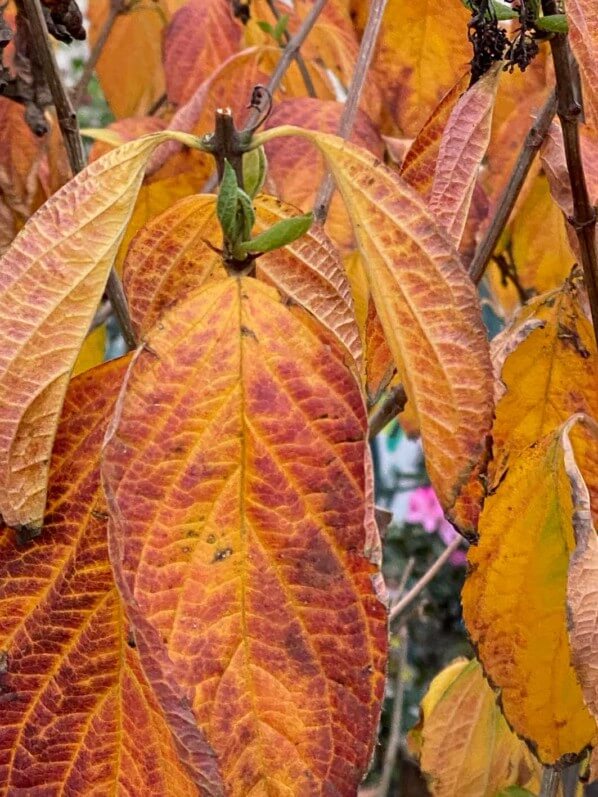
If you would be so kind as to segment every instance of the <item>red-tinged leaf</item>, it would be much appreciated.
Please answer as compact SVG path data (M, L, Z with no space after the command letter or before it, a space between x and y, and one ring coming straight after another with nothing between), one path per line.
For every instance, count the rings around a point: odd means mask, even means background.
M459 246L463 235L479 170L489 142L492 116L500 72L496 66L470 88L458 101L444 129L438 155L429 206L443 228L447 230L455 246Z
M548 178L552 195L564 214L568 217L573 214L573 205L570 180L566 162L562 132L560 124L554 122L551 127L545 139L541 152L543 167ZM598 128L583 125L580 129L580 141L584 172L591 203L598 203Z
M227 59L195 92L188 102L179 108L169 123L169 129L191 132L197 135L213 132L215 113L218 108L231 107L237 127L241 129L248 113L248 101L255 86L267 83L281 56L280 48L269 46L249 48ZM307 96L307 90L297 66L294 61L288 69L274 98L275 105L286 98ZM325 99L334 97L327 84L323 70L315 64L308 63L307 67L319 97ZM158 150L147 171L152 174L165 163L168 158L180 150L180 144L172 142ZM213 165L213 158L205 153L193 152L194 158Z
M315 154L308 141L277 139L270 142L266 147L269 169L269 176L273 181L278 195L307 212L313 208L314 199L325 170L323 157ZM288 124L296 125L311 130L326 133L337 133L343 108L341 103L308 98L285 101L276 106L266 125L266 129ZM340 195L333 198L326 225L326 231L341 249L354 249L351 226ZM365 113L359 112L350 140L371 152L379 159L383 158L384 145L374 125Z
M0 568L4 575L0 591L0 645L3 663L0 679L0 790L2 794L85 795L154 795L222 795L213 755L184 709L163 692L159 702L146 680L114 583L107 551L105 502L100 487L99 456L105 430L126 370L127 360L118 360L87 372L70 383L52 462L45 535L24 546L16 544L13 534L5 528L0 536ZM174 724L176 715L187 747L176 748L164 712ZM197 773L187 771L179 756Z
M258 793L303 794L331 792L353 796L371 756L383 690L387 638L386 610L379 596L379 541L375 527L365 409L358 385L331 340L322 341L283 305L274 289L250 278L229 279L195 292L164 318L137 354L124 387L104 453L103 476L112 515L111 548L127 602L162 639L162 667L188 693L199 724L217 753L227 794L237 797Z
M493 412L491 368L487 340L482 324L477 294L447 236L438 227L423 201L404 181L367 152L334 136L307 131L289 126L266 132L258 138L262 144L277 136L297 135L307 137L324 155L348 210L378 314L408 397L419 420L428 473L445 511L450 511L459 491L484 448Z
M198 195L179 202L146 226L133 241L125 263L124 282L134 325L142 337L152 328L167 308L210 280L224 279L226 273L217 250L222 249L222 233L216 218L216 198L212 195ZM288 299L304 307L336 336L359 367L362 355L358 329L355 321L350 290L338 255L327 238L316 228L312 228L307 234L280 250L262 255L258 261L258 276L276 286ZM257 215L255 233L262 232L281 219L296 215L300 211L272 197L260 195L254 200Z
M593 0L568 0L566 6L566 13L569 26L569 39L574 55L576 56L583 82L584 96L584 106L593 124L598 125L598 65L597 61L598 45L598 8Z
M233 16L230 2L226 0L190 0L175 13L165 33L164 42L164 66L168 99L177 105L187 102L199 86L228 58L238 51L242 33L242 26Z
M143 177L146 162L154 148L173 134L165 133L126 144L90 165L46 202L24 227L0 261L0 302L5 311L0 320L0 512L8 525L38 530L43 519L50 454L68 379L102 293Z
M436 167L444 130L453 111L459 99L468 87L470 74L464 73L436 107L419 132L407 152L400 171L403 179L413 187L419 194L428 200L432 189Z

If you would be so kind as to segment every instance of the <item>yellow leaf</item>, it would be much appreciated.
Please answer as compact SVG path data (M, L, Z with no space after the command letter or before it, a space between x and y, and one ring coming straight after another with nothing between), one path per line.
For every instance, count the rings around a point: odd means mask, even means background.
M539 785L539 765L525 745L510 729L496 702L496 696L484 677L480 664L475 660L458 659L450 664L435 677L421 703L422 717L418 726L410 735L410 741L418 756L421 768L427 776L433 797L494 797L499 790L515 784L535 790Z
M493 409L490 358L476 291L445 233L441 232L421 198L398 176L385 167L372 154L334 136L291 127L276 128L255 138L258 144L280 135L306 136L323 153L347 207L379 318L409 399L418 417L429 476L445 511L450 511L461 487L482 451L490 428Z
M569 428L566 424L512 457L499 483L487 498L479 521L479 543L469 549L470 571L463 592L463 616L473 643L489 678L500 690L501 704L507 720L515 732L527 740L544 763L553 764L568 757L580 755L588 745L597 740L597 727L584 702L581 687L572 664L567 629L567 580L570 558L575 548L574 529L574 499L563 451L563 437Z
M72 378L97 365L101 364L104 360L106 344L106 329L105 324L101 324L88 334L80 350L72 372Z
M32 531L40 529L44 511L50 453L69 376L100 299L141 183L148 158L158 145L174 136L192 146L196 143L195 137L172 133L159 133L124 145L91 164L50 198L26 224L0 261L0 302L6 312L0 318L0 511L7 525L25 527Z

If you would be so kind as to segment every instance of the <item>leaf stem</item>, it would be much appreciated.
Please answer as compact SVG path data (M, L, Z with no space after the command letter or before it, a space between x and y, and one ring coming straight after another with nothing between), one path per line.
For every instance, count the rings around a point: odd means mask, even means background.
M77 175L85 166L85 156L76 113L63 83L50 41L40 0L21 0L30 29L37 55L43 67L46 80L49 86L72 172ZM106 290L128 347L133 348L137 345L122 285L116 272L112 268L108 281Z
M389 623L392 623L399 615L403 613L425 588L435 577L449 559L452 554L459 548L463 541L461 537L458 537L451 542L426 572L416 583L391 609L389 613Z
M369 424L369 438L370 440L376 437L394 417L404 409L407 402L407 398L403 384L398 384L390 389L384 399L379 403L370 417Z
M545 766L543 770L540 794L539 797L556 797L558 792L559 780L559 775L555 768L551 766Z
M498 203L496 211L482 241L477 248L469 268L469 272L472 280L476 284L480 282L514 207L530 169L542 143L547 134L557 109L556 93L553 91L530 129L526 137L506 187Z
M399 633L400 643L395 684L393 706L390 723L390 733L385 753L381 779L375 797L387 797L390 789L395 767L401 736L401 729L405 690L408 646L409 641L407 628L403 627Z
M294 53L293 57L296 62L305 86L307 92L310 97L316 98L317 94L307 67L307 66L299 49ZM281 18L281 14L275 4L274 0L267 0L267 3L273 15L278 22ZM285 29L283 34L287 47L291 39L290 35L286 29Z
M366 25L360 47L355 68L339 124L338 135L345 139L349 138L355 121L366 77L371 63L382 22L387 0L372 0ZM328 169L319 188L315 201L314 214L317 221L323 224L327 216L331 200L335 190L334 181Z
M102 27L88 59L84 66L83 72L80 78L72 92L72 101L75 108L77 108L81 105L84 93L87 89L91 77L118 16L124 11L125 5L125 0L111 0L108 15Z
M595 337L598 342L598 255L596 247L596 210L591 203L584 171L580 144L579 123L583 113L582 95L579 74L566 34L558 33L551 37L550 43L555 71L557 90L557 112L561 123L565 153L573 200L573 215L569 220L576 233L580 250L585 283L587 289ZM542 0L542 7L545 15L557 14L559 10L556 0Z

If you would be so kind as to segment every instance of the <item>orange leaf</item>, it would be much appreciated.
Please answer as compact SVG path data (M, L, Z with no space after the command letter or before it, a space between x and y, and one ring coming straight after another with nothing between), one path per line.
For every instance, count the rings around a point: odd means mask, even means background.
M165 704L165 710L177 710L192 747L176 750L163 710L147 682L114 585L107 551L105 502L100 489L99 454L106 427L128 362L118 359L76 378L69 388L53 457L45 535L24 546L16 545L13 534L5 528L0 536L0 568L5 575L0 590L0 644L3 662L0 685L3 709L0 713L0 780L4 794L141 795L198 795L198 785L206 795L220 795L218 776L209 748L180 706ZM194 767L204 766L205 778L190 776L178 756Z
M103 46L96 68L97 74L105 97L115 117L141 116L148 112L152 105L165 91L161 46L162 33L169 16L168 2L164 0L141 0L127 13L118 15ZM111 0L91 0L88 9L90 24L89 35L91 48L97 43L110 12Z
M25 122L23 108L20 104L0 96L0 138L3 142L0 151L0 194L8 207L19 214L22 219L26 219L35 209L35 196L38 189L37 170L43 153L44 145L43 139L36 137Z
M357 383L330 340L323 342L283 305L274 289L250 278L228 279L192 294L161 320L138 353L127 379L104 454L103 475L111 509L113 561L128 604L138 611L163 642L161 660L168 678L188 694L200 727L217 753L227 794L238 797L267 790L283 794L315 793L326 789L353 796L371 757L383 691L387 639L386 610L379 596L379 541L375 527L365 409Z
M130 305L133 322L141 335L145 335L168 307L204 284L207 280L224 278L225 273L220 256L213 250L222 248L222 233L216 219L215 195L197 195L177 203L141 231L131 246L125 265L124 283ZM339 257L327 238L315 227L306 234L283 249L261 255L258 261L258 276L274 285L288 298L304 307L334 334L359 366L362 356L358 329L355 322L350 291ZM261 195L255 198L256 222L255 234L261 232L283 218L288 218L300 212L272 197Z
M569 561L574 549L572 493L563 459L562 427L512 457L500 483L486 500L479 524L479 544L470 548L468 558L471 568L463 592L463 617L488 677L501 691L501 705L509 723L517 733L528 740L544 763L552 764L568 756L576 756L598 738L596 724L587 710L571 659L567 630L566 596Z
M263 144L275 136L297 135L307 137L324 155L348 210L376 308L408 397L419 420L428 473L445 511L450 511L460 489L484 448L492 417L492 382L488 345L482 323L476 291L446 235L439 229L423 201L403 180L367 152L334 136L312 132L289 126L268 131L255 139Z
M567 217L573 215L573 205L569 175L566 162L562 132L559 124L553 123L546 138L541 151L543 165L550 184L550 189L553 197ZM582 125L580 129L580 141L584 172L591 203L598 203L598 128Z
M435 677L421 703L421 719L419 724L410 734L411 745L415 748L421 767L428 779L428 784L433 797L496 797L500 790L511 785L519 785L537 789L540 783L539 766L525 745L509 728L496 702L496 696L484 677L480 664L475 660L457 659Z
M400 171L402 178L427 200L432 189L436 167L444 130L455 107L462 94L467 90L470 76L467 72L459 78L455 84L435 108L415 138L406 155Z
M164 66L168 99L176 104L181 104L190 99L196 89L230 56L237 52L242 33L242 26L232 15L230 2L226 0L191 0L176 11L165 33L164 42Z
M569 38L573 52L578 62L583 82L584 104L593 124L598 124L598 67L596 56L598 49L598 9L594 0L568 0L566 7L566 12L569 25Z
M319 155L314 156L313 149L308 142L282 139L275 139L266 146L270 175L276 187L276 193L287 201L296 205L306 212L312 209L316 192L325 171L323 158ZM343 108L342 103L307 98L286 101L276 106L266 125L266 129L281 125L292 124L323 133L337 133ZM338 194L333 198L326 225L327 231L340 249L353 248L353 236L349 220L341 198ZM371 152L381 159L384 151L383 142L368 116L359 111L351 136L352 141Z
M0 261L0 302L8 311L0 319L0 443L0 508L5 524L39 530L44 511L50 453L69 376L96 309L140 186L146 162L154 148L173 134L163 133L128 143L90 165L49 199L27 223Z
M426 0L414 3L410 0L388 0L374 63L376 77L383 94L384 107L403 136L415 136L445 94L468 68L473 53L466 34L470 14L459 0L445 0L442 4ZM354 0L354 7L360 27L364 24L370 4L361 0Z
M489 142L492 116L500 72L496 66L483 77L460 98L452 112L443 132L437 160L429 206L443 228L447 230L455 246L459 246L464 230L478 173Z

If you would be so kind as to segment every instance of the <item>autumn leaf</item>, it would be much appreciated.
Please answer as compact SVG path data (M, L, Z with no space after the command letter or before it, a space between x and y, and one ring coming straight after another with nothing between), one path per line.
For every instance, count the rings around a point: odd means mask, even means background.
M139 351L126 381L104 453L103 476L112 516L111 539L113 562L128 600L160 637L164 669L188 693L200 727L217 753L227 794L239 797L268 788L283 793L314 792L326 788L353 795L370 760L384 686L387 611L379 596L379 542L373 519L366 415L358 385L330 338L323 342L282 304L275 290L251 278L228 279L193 293L162 319Z
M62 403L70 374L100 298L139 189L148 157L154 148L174 134L160 133L125 145L91 164L46 202L28 222L0 261L0 301L11 313L0 318L0 336L3 341L0 358L0 510L7 525L39 530L43 517L50 454ZM187 136L186 141L191 144L195 141Z
M88 372L70 383L52 461L45 534L23 547L16 544L14 534L5 528L0 535L0 568L5 576L0 587L0 643L3 665L0 677L0 745L1 749L0 778L2 794L25 794L155 795L176 794L185 797L199 794L221 795L217 770L207 744L179 705L179 720L195 747L176 749L162 707L145 678L112 576L107 550L105 502L100 488L99 455L105 430L127 367L127 360L116 360ZM179 756L195 769L204 766L204 777L193 777Z
M404 181L367 152L334 136L288 126L274 129L256 137L256 143L264 143L276 136L296 135L305 137L318 147L326 159L349 213L378 314L389 345L420 424L428 473L445 511L450 511L460 488L483 450L492 415L492 389L488 346L481 321L476 291L450 242L437 226L422 200Z
M133 241L125 263L124 284L130 306L133 323L141 336L148 332L167 308L210 280L224 279L226 274L219 251L222 247L222 233L216 219L216 197L212 195L197 195L177 203L145 227ZM320 230L313 228L306 235L281 249L260 256L258 263L258 277L277 287L289 300L302 306L335 335L359 368L362 355L359 332L355 322L352 299L341 261L333 246ZM277 222L298 214L298 210L273 197L259 195L255 198L256 220L255 233L263 232Z
M190 99L196 89L230 56L236 53L239 47L242 33L242 25L232 16L230 3L226 0L190 0L176 11L166 30L164 40L164 66L168 99L176 104L181 104Z
M420 723L410 734L410 744L414 747L421 767L427 777L432 797L495 797L499 790L515 784L537 790L540 782L538 765L524 743L510 729L496 702L496 696L484 677L480 664L475 660L457 659L440 672L433 680L422 701Z
M573 527L575 538L575 550L570 560L567 590L567 605L572 662L580 681L585 701L595 720L598 720L598 639L596 631L598 627L598 601L596 589L598 570L598 537L596 533L598 526L598 424L587 416L575 416L568 423L563 432L564 461L574 504Z
M594 125L598 124L598 67L596 61L596 53L598 49L598 11L595 3L591 0L568 0L566 7L566 13L569 26L569 39L573 53L577 60L583 81L584 97L584 104Z
M495 458L492 468L498 479L508 458L555 430L574 413L582 412L598 418L598 354L591 324L583 309L583 289L579 274L575 274L562 288L534 299L520 312L511 325L493 343L495 350L495 367L500 375L502 396L497 404L493 433Z
M170 0L140 0L126 13L117 15L106 41L101 50L96 69L103 93L116 118L145 115L164 92L165 86L162 64L161 39L163 30L171 12ZM91 0L88 9L90 24L89 37L91 48L97 43L111 10L111 0Z
M32 133L25 121L23 107L7 98L0 97L0 135L3 145L0 151L0 195L11 211L18 213L21 219L26 219L36 208L36 193L39 189L37 171L44 149L43 141Z
M440 225L449 233L454 245L458 248L462 238L479 170L489 142L493 110L500 72L496 66L477 82L460 98L452 112L444 129L436 162L435 173L429 203L430 210L434 213Z
M443 133L457 103L468 87L470 77L468 73L464 73L442 99L432 112L411 144L402 163L400 171L402 177L410 185L424 198L428 199L432 189Z
M472 55L466 29L471 15L459 0L447 0L441 4L430 1L414 3L409 0L388 0L374 62L374 74L383 93L384 108L390 117L384 132L390 132L389 123L394 123L403 136L415 136L445 94L468 68ZM359 27L364 26L370 4L359 0L352 0Z
M508 722L517 734L528 740L542 762L552 764L577 756L598 739L596 723L588 711L576 673L571 663L571 652L568 638L566 601L568 569L575 548L574 529L575 505L563 452L563 435L567 430L566 424L512 456L498 483L487 498L479 521L479 543L468 552L470 571L463 590L463 617L476 650L490 681L500 689L501 704Z
M77 357L72 373L72 377L84 372L100 364L104 361L106 345L106 328L105 324L101 324L91 331L85 339Z
M541 294L559 287L569 274L575 261L567 236L566 224L561 211L551 196L547 179L544 174L539 174L532 183L527 193L496 252L487 274L493 295L508 316L520 305L523 298L510 280L506 279L496 262L499 258L504 266L514 267L521 289Z
M559 124L553 123L546 137L541 150L542 163L550 184L550 189L553 197L565 215L569 217L573 215L573 204L569 174L567 168L562 131ZM598 202L598 128L582 125L580 129L580 144L583 167L591 203Z
M315 153L308 142L286 139L275 139L266 146L270 176L279 196L289 202L296 205L306 212L312 209L318 186L325 173L323 157ZM337 133L343 108L341 103L308 98L284 101L276 106L266 125L266 129L286 124L295 124L308 129L325 133ZM333 198L326 225L326 231L341 249L352 248L353 236L349 220L341 198L338 194ZM351 136L353 142L368 150L381 159L384 149L382 141L370 118L364 112L359 112Z

